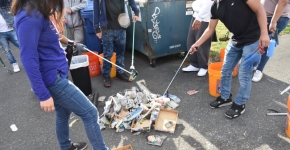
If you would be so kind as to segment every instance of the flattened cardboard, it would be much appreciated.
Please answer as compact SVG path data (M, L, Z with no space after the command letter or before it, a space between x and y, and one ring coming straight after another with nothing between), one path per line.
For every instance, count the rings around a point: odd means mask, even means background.
M147 131L149 132L151 127L151 123L152 123L151 119L145 119L146 117L141 121L140 119L136 122L135 120L137 119L133 119L131 127L131 132L138 131ZM143 115L147 113L148 111L149 110L145 110L140 114L144 114Z
M133 149L131 145L127 145L125 146L119 147L115 149L112 150L133 150Z
M167 132L172 133L176 132L175 131L175 129L178 117L178 111L174 110L171 110L160 108L160 110L157 117L155 124L155 126L154 130ZM172 121L174 125L168 128L165 127L165 124L170 121Z

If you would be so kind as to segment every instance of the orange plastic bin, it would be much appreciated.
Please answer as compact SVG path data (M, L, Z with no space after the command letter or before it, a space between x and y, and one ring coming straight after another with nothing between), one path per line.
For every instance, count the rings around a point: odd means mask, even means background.
M224 60L225 52L225 48L222 48L220 51L220 61L223 62ZM232 76L236 76L238 73L238 64L237 64L232 73Z
M116 77L116 69L115 65L112 65L110 76L112 78ZM112 63L116 63L116 53L114 52L110 60ZM101 58L99 58L100 65L101 71L103 66L103 61L105 61ZM104 57L104 56L103 52L102 54L99 55L103 57Z
M85 52L81 55L88 55L89 59L89 72L91 77L99 75L101 71L100 68L98 56L95 55L90 52ZM97 52L93 52L97 54L99 53Z

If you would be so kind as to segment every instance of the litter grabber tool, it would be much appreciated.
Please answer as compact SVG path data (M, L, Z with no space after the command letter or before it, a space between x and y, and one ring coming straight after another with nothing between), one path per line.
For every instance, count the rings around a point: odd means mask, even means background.
M185 57L180 65L173 78L166 89L163 95L167 95L168 97L168 90L170 87L175 78L179 71L184 62L188 56L190 51L188 51Z
M131 70L135 70L134 63L134 45L135 31L135 22L133 22L133 35L132 48L132 60L130 68Z
M6 70L8 73L13 74L13 72L7 68L5 64L4 63L0 57L0 60L3 66Z
M266 114L269 116L285 116L288 114L286 113L282 113L276 110L272 109L268 109L269 111L273 111Z
M130 72L127 70L119 66L114 63L113 63L110 61L99 55L88 49L84 46L82 47L82 51L86 51L90 52L100 58L108 62L122 70L130 74L129 80L132 81L137 77L138 73L135 69L131 69L131 72ZM79 48L78 48L79 50L81 49Z

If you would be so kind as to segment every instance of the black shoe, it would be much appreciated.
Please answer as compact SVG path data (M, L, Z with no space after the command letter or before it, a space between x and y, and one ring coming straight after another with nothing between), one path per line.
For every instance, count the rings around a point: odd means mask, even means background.
M125 72L122 73L118 73L117 71L116 78L116 79L121 80L126 82L130 82L129 78Z
M226 110L225 116L229 118L235 118L239 116L245 112L245 104L241 105L238 105L234 103L233 104L229 110L227 112Z
M85 150L87 147L88 146L87 143L83 142L80 142L76 143L72 143L71 147L67 150Z
M107 87L111 87L111 81L110 77L104 77L104 87L109 88Z
M215 101L211 102L209 106L212 108L219 108L225 106L231 105L233 103L231 98L232 96L232 94L229 95L231 96L227 99L222 99L221 96L217 97L217 99Z

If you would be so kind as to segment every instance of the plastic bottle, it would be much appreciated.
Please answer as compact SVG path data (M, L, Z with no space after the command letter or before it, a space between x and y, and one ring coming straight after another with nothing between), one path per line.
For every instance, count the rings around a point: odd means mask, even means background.
M276 43L275 39L271 38L270 43L268 47L267 54L268 57L272 57L273 56L276 44Z
M285 131L287 136L290 138L290 94L288 97L287 108L288 106L287 116L286 123L286 127Z

